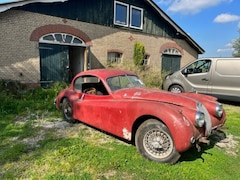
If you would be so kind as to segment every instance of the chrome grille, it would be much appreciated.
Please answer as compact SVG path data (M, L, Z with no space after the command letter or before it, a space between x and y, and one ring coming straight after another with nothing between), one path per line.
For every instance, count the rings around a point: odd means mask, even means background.
M205 136L209 136L211 134L212 128L212 124L210 116L205 106L199 102L197 102L197 109L205 114L205 125L206 129Z

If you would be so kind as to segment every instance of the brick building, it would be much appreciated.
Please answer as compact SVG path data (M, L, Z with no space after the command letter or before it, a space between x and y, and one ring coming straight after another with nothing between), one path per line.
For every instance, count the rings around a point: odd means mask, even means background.
M204 53L203 49L159 8L152 0L47 0L24 0L15 2L0 4L0 22L1 26L0 33L1 38L0 51L0 79L9 79L16 80L26 83L48 83L54 81L64 81L68 82L77 72L84 71L88 69L101 68L108 62L115 63L120 63L124 61L132 61L134 44L137 41L145 46L146 54L143 64L166 71L174 71L189 62L198 57L198 55Z

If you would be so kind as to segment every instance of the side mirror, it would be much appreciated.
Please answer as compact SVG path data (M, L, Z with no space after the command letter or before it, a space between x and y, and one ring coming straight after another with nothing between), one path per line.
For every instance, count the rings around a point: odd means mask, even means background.
M186 67L182 72L183 75L187 76L188 74L188 69Z

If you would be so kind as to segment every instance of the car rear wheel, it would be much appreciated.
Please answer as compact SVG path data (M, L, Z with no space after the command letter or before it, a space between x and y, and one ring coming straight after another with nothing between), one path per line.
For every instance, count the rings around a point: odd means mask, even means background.
M145 121L138 129L136 133L135 140L135 142L137 149L142 156L150 160L162 163L167 163L172 164L176 163L179 158L180 158L180 154L176 151L174 143L170 133L167 127L162 123L161 122L154 119L150 119L150 120Z
M67 98L64 98L62 102L62 108L63 116L66 121L70 123L75 123L76 121L73 117L73 111L72 106L70 102Z
M184 92L183 88L179 85L174 85L170 87L169 90L170 92L175 93L180 93Z

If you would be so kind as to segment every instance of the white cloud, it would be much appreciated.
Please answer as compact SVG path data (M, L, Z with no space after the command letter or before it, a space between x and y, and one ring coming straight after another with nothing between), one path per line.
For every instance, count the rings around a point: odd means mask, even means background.
M223 49L220 48L218 49L217 50L218 53L225 52L233 52L235 50L232 48L221 48Z
M238 28L240 31L240 21L238 24Z
M239 21L240 20L240 16L236 15L228 14L226 13L225 13L218 15L214 20L215 23L226 23L230 22Z
M215 6L223 2L232 2L232 0L174 0L174 1L168 9L168 11L175 12L175 13L178 12L185 14L195 14L203 10L204 9L214 6ZM161 1L163 0L159 0Z
M233 46L232 48L232 43L227 43L229 44L226 44L224 48L221 48L217 49L217 52L220 53L229 52L233 52L234 50Z
M161 5L167 5L171 4L173 0L155 0L156 4Z

